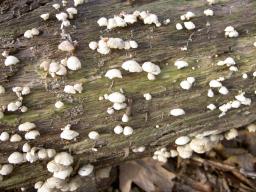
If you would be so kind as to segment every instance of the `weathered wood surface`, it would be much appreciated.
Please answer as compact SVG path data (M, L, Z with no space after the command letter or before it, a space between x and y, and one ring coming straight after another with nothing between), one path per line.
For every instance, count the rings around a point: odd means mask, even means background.
M177 136L216 129L224 131L233 128L238 128L256 120L256 108L254 91L256 83L251 74L255 69L256 50L253 46L256 33L256 2L252 0L224 0L211 7L215 12L215 16L210 18L203 16L203 10L209 7L203 0L186 1L182 0L136 1L132 6L125 1L115 0L90 1L79 7L79 13L76 19L72 21L73 27L68 30L73 40L77 40L79 45L75 53L82 61L82 70L71 72L64 78L45 78L43 73L39 69L39 64L45 59L62 59L67 55L57 50L57 46L61 40L60 36L59 23L52 17L48 22L43 22L38 15L49 11L53 15L57 12L51 7L52 2L48 0L27 1L1 0L0 5L0 51L11 50L22 62L11 69L3 66L4 58L0 57L0 83L7 88L7 93L0 97L1 106L15 99L15 94L10 90L14 86L29 85L32 89L32 93L25 97L24 104L29 107L29 111L25 113L8 113L0 122L1 131L17 132L17 124L27 121L35 122L41 133L40 138L30 143L34 146L42 146L59 150L70 150L75 156L78 163L90 162L99 167L115 165L125 160L147 155L159 146L169 145ZM105 31L99 28L96 22L99 17L104 16L110 17L122 11L137 10L149 10L159 15L161 20L170 18L171 24L157 28L140 23L121 29L117 29L110 32ZM128 124L136 130L131 137L118 136L113 134L113 127L120 123L123 112L117 112L111 116L107 114L106 110L111 104L106 101L98 101L99 96L121 88L124 89L126 95L133 100L132 115ZM101 76L111 67L120 67L121 63L130 58L135 58L138 62L151 61L160 65L162 72L155 81L148 81L145 73L135 74L125 73L123 79L115 81L111 89L112 82ZM45 167L47 162L38 162L34 164L27 163L16 167L14 172L0 183L0 189L10 189L31 184L38 180L45 178L49 175ZM88 43L93 40L98 40L100 36L119 37L126 39L135 39L139 44L139 48L131 51L113 51L110 55L102 56L88 49ZM251 106L229 111L223 118L218 118L219 110L209 111L205 107L210 103L222 104L232 99L238 94L239 90L243 90L253 101ZM221 76L227 77L223 84L231 90L227 96L216 95L213 99L207 97L208 82ZM189 10L195 12L198 16L192 20L197 28L193 33L185 30L176 31L175 23L179 21L179 16ZM77 142L63 142L59 136L62 128L70 122L80 134ZM1 142L0 153L0 164L5 163L9 154L14 151L19 150L25 141L17 143ZM84 81L84 93L70 97L63 93L64 84ZM230 56L235 57L240 71L232 74L226 67L216 66L217 61ZM179 82L188 76L194 76L196 80L195 86L189 91L182 90L179 86ZM229 25L235 26L240 35L238 39L225 39L223 30ZM23 32L36 26L42 31L41 35L29 40L23 38ZM148 148L144 154L127 154L127 149L144 144ZM186 111L186 115L178 118L169 116L169 110L176 107L181 107ZM173 64L178 58L183 58L189 62L190 66L183 70L177 70ZM94 129L101 134L101 139L96 143L87 139L87 134ZM65 109L59 111L54 110L54 104L58 97L66 102ZM145 101L143 94L149 92L153 95L152 101ZM189 37L193 38L186 51L180 51L181 47L187 44ZM249 73L249 78L245 80L240 76L244 73ZM92 152L91 147L99 147L98 152ZM206 27L208 21L211 25Z

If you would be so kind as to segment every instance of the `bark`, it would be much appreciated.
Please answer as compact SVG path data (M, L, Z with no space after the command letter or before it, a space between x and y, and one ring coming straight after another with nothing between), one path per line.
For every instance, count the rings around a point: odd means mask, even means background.
M67 30L73 40L78 40L78 46L75 53L82 61L82 70L71 72L64 78L55 78L47 77L39 68L39 64L46 59L60 60L68 55L56 49L61 40L60 33L60 24L53 16L58 12L50 6L54 3L49 0L38 0L34 1L24 0L1 0L0 5L0 51L9 50L22 61L13 68L3 66L4 58L0 57L0 83L6 88L7 93L0 96L0 104L5 105L14 100L16 95L10 89L14 86L22 86L27 85L31 87L32 93L25 97L24 103L30 110L25 113L6 113L4 118L0 122L1 131L17 132L17 126L26 121L34 122L41 133L40 139L30 142L33 146L40 146L59 150L68 150L75 156L77 165L89 162L93 164L98 168L117 165L123 161L150 155L157 147L170 145L178 136L199 133L203 131L215 130L224 131L229 129L242 127L256 120L254 97L255 82L251 74L255 69L255 49L253 45L256 33L255 21L256 17L256 2L252 0L224 0L211 7L216 15L212 17L204 17L202 11L210 7L204 1L198 0L189 1L163 0L155 1L137 0L132 4L119 0L90 1L78 7L79 13L75 20L70 21L74 26ZM140 23L120 29L116 29L109 32L98 27L96 21L101 16L110 17L122 11L130 12L134 10L148 10L159 15L161 21L170 17L171 23L158 28ZM125 90L125 95L133 101L131 106L132 112L128 125L134 128L134 133L131 137L118 136L113 133L114 126L120 123L124 111L118 112L111 116L106 113L106 109L112 105L106 101L98 101L99 96L121 89ZM42 161L32 164L26 163L15 167L14 172L0 183L0 189L7 190L23 186L28 186L39 180L45 179L50 175L46 169L46 161ZM134 74L123 73L123 79L115 80L112 87L112 82L104 77L104 73L111 67L120 67L123 62L132 57L139 62L150 61L160 65L162 71L155 81L147 80L146 73ZM139 49L125 51L121 50L115 51L105 57L87 48L90 41L98 40L100 36L117 37L136 40L139 44ZM214 103L220 105L232 99L240 90L246 91L246 96L252 98L252 105L229 111L224 117L218 118L219 110L211 111L206 109L207 104ZM221 76L227 77L223 84L231 91L226 97L218 94L213 98L207 98L208 84L210 80L215 79ZM198 16L192 20L196 25L196 30L192 32L184 30L178 32L175 28L175 23L180 21L178 17L190 9ZM16 143L2 142L0 149L0 164L6 163L8 155L14 151L20 150L25 141ZM62 141L59 136L61 129L70 122L73 128L80 133L78 140L73 142ZM76 82L84 82L84 92L73 96L62 93L65 84L71 84ZM217 60L223 60L229 56L234 57L238 64L239 72L232 73L225 67L216 66ZM185 91L180 88L179 82L189 76L196 77L196 82L191 90ZM235 26L240 35L235 39L224 38L224 28L229 25ZM28 40L23 37L23 32L36 26L41 31L41 35ZM189 67L183 70L177 70L173 64L178 58L183 58L189 63ZM168 116L171 108L183 108L187 115L179 117ZM87 134L93 130L98 131L102 136L97 142L89 140ZM66 103L64 109L58 111L54 109L54 104L58 97ZM132 147L146 145L146 151L142 154L135 154L131 152ZM39 16L46 12L51 12L51 19L46 22L42 21ZM145 101L143 93L151 93L154 98L150 101ZM244 80L241 75L248 72L249 78ZM179 50L188 44L188 51ZM91 151L93 147L98 148L98 152ZM205 26L208 21L211 26Z

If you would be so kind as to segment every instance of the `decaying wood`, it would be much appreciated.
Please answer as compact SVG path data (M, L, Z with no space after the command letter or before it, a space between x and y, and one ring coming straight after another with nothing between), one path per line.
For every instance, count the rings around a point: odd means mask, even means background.
M9 50L20 59L21 63L11 68L3 66L4 58L0 57L0 83L6 87L7 93L0 97L1 106L16 99L11 90L12 86L22 86L27 85L32 88L32 93L25 97L24 103L30 110L25 113L8 113L0 122L1 131L15 132L19 123L27 121L34 122L41 133L40 138L30 143L34 146L41 146L63 150L68 150L75 155L78 164L91 162L98 168L117 164L128 159L134 159L148 155L158 147L168 145L180 135L193 134L216 129L222 131L243 126L256 120L256 109L254 89L256 84L251 74L255 69L256 50L253 46L256 33L256 2L252 0L223 0L211 8L215 11L215 16L210 18L203 16L203 10L209 7L203 0L186 1L182 0L134 1L132 5L124 1L118 0L90 1L79 7L79 13L76 19L72 21L73 27L67 30L71 35L72 40L78 40L78 48L74 54L78 56L82 62L82 70L71 72L65 78L56 78L46 77L39 68L39 64L46 59L60 60L68 55L57 50L57 45L61 42L59 24L53 17L57 13L51 6L52 2L48 0L28 1L1 0L0 5L0 51ZM123 79L115 80L111 90L118 90L123 88L127 97L132 99L132 115L128 124L135 129L134 135L128 137L113 135L113 127L120 123L123 111L110 116L106 112L107 107L112 105L106 101L98 101L99 97L108 92L112 82L103 77L104 73L111 67L118 67L128 58L135 58L138 62L151 61L160 65L162 71L155 81L148 81L145 73L135 74L125 73ZM148 10L159 15L161 21L170 17L171 23L158 28L140 23L121 29L116 29L110 32L99 28L96 22L99 17L103 16L110 17L122 11L129 11L137 10ZM11 189L32 184L39 180L47 178L46 162L41 161L33 164L26 163L15 167L15 171L0 183L0 189ZM114 51L105 57L88 49L89 41L98 40L100 36L119 37L126 39L135 39L139 44L139 48L131 51ZM229 111L226 116L218 119L219 111L207 111L206 106L210 103L222 104L234 98L240 90L246 91L246 96L252 98L252 105ZM188 31L176 31L174 23L179 22L179 16L190 9L198 15L193 21L197 28L193 33ZM223 84L231 90L227 96L217 95L213 98L207 98L208 82L221 76L227 77ZM74 129L80 133L78 141L74 142L62 141L59 136L61 129L68 123L72 123ZM0 164L7 162L7 158L10 153L20 149L24 141L17 143L1 142L0 153ZM84 82L84 92L71 97L63 93L63 88L66 83ZM232 73L225 67L216 66L217 61L229 56L234 57L238 64L239 72ZM180 90L179 82L188 76L194 76L196 80L195 86L189 91ZM223 30L229 25L235 26L240 35L237 39L225 39ZM40 28L41 35L28 40L23 37L24 31L34 27ZM179 57L188 60L189 67L183 70L177 70L173 64ZM186 111L186 115L178 118L169 116L169 109L180 107ZM145 145L147 149L143 154L135 154L130 152L128 157L125 149ZM101 134L100 140L96 142L88 140L87 134L94 129ZM65 102L65 108L59 111L54 109L54 104L58 97ZM52 16L46 23L39 18L41 13L50 12ZM144 100L143 93L152 93L153 99L149 101ZM191 36L188 46L188 51L181 51L180 48L186 45ZM242 79L242 73L248 73L249 79ZM90 150L94 147L98 148L97 152ZM211 26L205 26L208 21Z

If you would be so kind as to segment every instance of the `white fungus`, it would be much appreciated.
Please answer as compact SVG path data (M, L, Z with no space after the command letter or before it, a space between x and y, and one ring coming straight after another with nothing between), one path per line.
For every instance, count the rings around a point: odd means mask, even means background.
M122 78L122 75L120 70L118 69L111 69L106 72L105 77L106 77L110 79L118 78Z
M176 29L178 30L182 30L183 28L182 24L178 23L176 25Z
M256 132L256 125L254 124L250 124L247 126L247 130L252 133L252 132Z
M25 143L22 147L22 151L25 153L29 152L31 149L31 147L29 143Z
M134 60L127 60L129 61L125 61L122 65L122 68L127 71L132 72L142 72L142 67Z
M207 108L212 111L216 109L216 106L215 105L211 103L211 104L208 105Z
M82 4L86 1L84 0L74 0L74 6L77 6Z
M99 18L97 22L100 27L105 26L109 25L108 24L108 22L107 18L103 17L100 18L100 20Z
M204 15L209 16L213 16L214 14L213 10L209 9L205 9L207 10L204 10Z
M68 126L67 124L62 132L61 131L60 137L63 139L68 140L72 140L76 138L78 135L79 137L79 133L75 131L70 129L71 127L71 126L69 123Z
M20 164L24 162L24 157L22 153L18 152L13 152L8 158L8 162L11 164Z
M186 159L190 158L191 157L193 152L190 147L189 145L185 145L183 146L178 146L177 149L178 154L181 158Z
M188 136L182 136L180 137L175 140L175 144L178 145L187 145L185 144L189 143L190 139Z
M209 86L212 88L218 88L222 87L222 83L220 81L216 80L212 80L209 82Z
M123 127L121 125L117 125L114 129L114 133L119 135L120 134L124 133L123 132Z
M238 135L238 131L235 129L230 129L229 131L224 134L225 139L227 140L231 140L237 137Z
M6 67L7 66L15 65L20 62L18 58L14 56L10 55L6 57L6 58L4 63Z
M88 165L85 165L79 168L78 173L80 176L84 177L89 175L93 172L94 166L90 164L86 164Z
M64 92L70 94L76 94L76 89L75 91L74 86L68 85L67 84L64 88Z
M10 142L18 142L22 141L22 137L18 134L15 134L10 137Z
M5 164L1 166L0 167L0 175L4 176L8 175L12 172L14 168L13 165L9 164Z
M229 91L225 86L221 86L219 90L219 93L223 95L227 95L229 92Z
M214 97L214 91L213 93L212 89L208 89L208 91L207 96L210 97Z
M74 161L72 155L68 154L70 153L65 152L61 152L59 153L54 157L54 161L59 164L66 166L67 166L71 165Z
M96 50L98 47L98 43L95 41L91 41L89 44L89 48L92 50Z
M144 62L142 66L143 71L144 71L148 73L154 75L159 75L161 71L160 67L157 65L151 62Z
M174 116L178 116L185 115L185 111L184 110L180 108L175 108L177 109L173 109L170 111L170 115Z
M186 61L182 60L178 60L176 61L175 61L174 65L178 68L176 69L181 69L187 67L188 67L188 63Z
M56 3L57 4L53 4L52 7L57 10L60 8L60 4Z
M59 109L63 107L64 105L65 104L61 101L57 101L55 104L55 108Z
M45 14L41 14L40 17L45 21L49 19L50 14L48 13L43 13Z
M234 29L235 28L231 26L227 26L224 31L225 31L225 37L234 38L239 36L239 33Z
M74 51L75 47L74 46L70 41L66 40L64 41L63 41L58 45L58 49L62 51L70 52Z
M127 123L129 120L129 118L127 114L123 114L122 118L122 122Z
M35 128L37 126L33 123L29 122L24 122L26 123L23 123L18 126L18 130L21 131L26 132L31 130Z
M133 128L129 126L125 126L123 130L123 135L128 136L133 134Z
M108 100L113 103L123 103L125 101L125 97L122 93L118 92L114 92L109 95L108 96Z
M0 135L0 141L4 142L9 140L10 136L9 133L4 131L4 133L3 131Z
M73 71L77 70L81 68L81 64L80 60L76 57L74 56L70 56L72 57L69 57L67 61L67 65L68 69L73 70Z
M91 133L90 131L88 135L89 139L94 140L95 140L99 139L100 136L98 132L94 131L91 131Z
M25 139L28 140L33 140L37 138L39 135L40 137L40 134L38 130L34 130L27 132L25 135Z
M187 30L191 30L195 29L195 24L193 22L189 21L188 22L184 22L184 25Z
M146 93L143 95L146 100L151 100L152 98L151 94L150 93Z

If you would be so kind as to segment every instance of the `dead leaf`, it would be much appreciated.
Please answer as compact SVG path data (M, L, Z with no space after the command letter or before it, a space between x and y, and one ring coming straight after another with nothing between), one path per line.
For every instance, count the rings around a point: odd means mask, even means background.
M172 191L173 185L174 185L172 181L175 177L175 176L176 175L162 167L163 164L150 158L145 158L141 160L139 160L126 162L121 165L120 166L119 186L121 191L122 192L130 192L132 183L134 183L142 189L147 192L152 192L157 190L165 192L169 191L168 192Z

